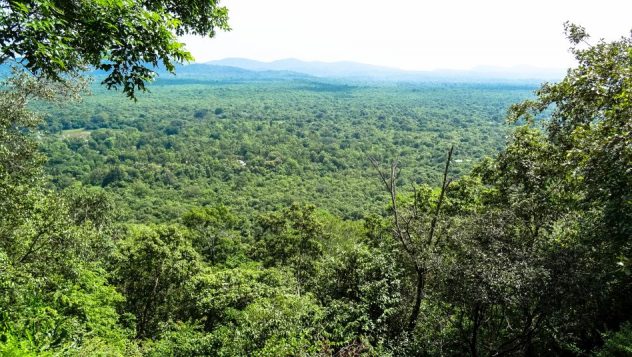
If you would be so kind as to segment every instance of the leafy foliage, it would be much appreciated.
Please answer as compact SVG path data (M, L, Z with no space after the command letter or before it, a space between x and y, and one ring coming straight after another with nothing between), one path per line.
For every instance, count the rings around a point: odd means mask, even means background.
M89 66L106 72L107 76L103 82L109 89L122 86L124 93L133 98L136 90L144 90L146 81L153 79L154 75L152 68L160 64L170 71L174 70L174 62L190 61L192 57L175 36L188 33L214 37L216 29L227 30L227 9L219 6L217 0L161 1L157 0L75 1L44 0L32 1L14 1L2 0L0 4L0 40L2 44L0 55L0 64L12 59L18 62L35 75L54 81L63 81L65 74L75 74Z

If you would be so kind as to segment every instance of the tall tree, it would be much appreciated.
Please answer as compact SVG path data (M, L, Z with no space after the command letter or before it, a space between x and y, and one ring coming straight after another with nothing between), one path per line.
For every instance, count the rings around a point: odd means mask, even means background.
M498 349L499 353L507 348L533 353L536 347L543 353L570 351L588 352L603 343L602 336L609 330L617 330L632 317L629 311L632 281L629 273L632 233L632 36L608 43L602 40L592 45L584 28L567 23L566 32L578 63L559 83L546 83L536 92L537 98L514 105L508 114L512 122L522 121L526 124L513 132L507 147L493 160L484 162L476 171L490 190L484 199L487 210L513 218L496 229L488 221L489 229L477 233L476 224L467 225L469 235L480 235L473 240L479 247L508 228L512 241L505 240L502 256L524 252L502 271L508 272L518 267L519 278L502 284L508 288L533 286L521 296L521 301L502 301L504 316L486 317L485 321L502 320L511 321L512 314L519 318L510 325L524 326L521 333L511 339L512 343ZM465 250L469 256L463 265L472 265L476 246L468 246ZM517 310L509 305L521 303L525 307ZM470 298L465 306L484 299ZM485 273L474 266L483 280ZM486 327L478 328L479 336ZM523 268L515 264L522 261ZM473 343L472 350L479 349Z
M413 195L414 201L410 207L400 208L398 203L397 190L397 180L398 170L397 163L393 162L388 173L383 172L375 159L370 160L377 171L384 186L390 196L390 207L393 223L393 234L412 263L415 275L414 281L415 291L411 314L408 320L407 331L412 332L416 326L422 302L426 294L427 277L431 273L432 261L436 259L437 253L440 243L440 238L437 234L438 227L443 213L442 209L446 198L446 194L452 180L448 176L454 148L452 146L448 152L443 175L442 184L437 197L433 197L431 190L428 186L421 187L421 191L416 189Z
M0 354L17 355L51 354L108 355L131 355L128 325L117 310L124 299L108 281L108 273L102 268L109 252L102 242L108 239L103 233L108 223L107 215L100 213L111 209L100 195L61 195L44 187L40 167L40 157L32 133L41 118L33 113L28 103L32 100L68 99L78 93L83 81L77 79L83 71L92 68L108 73L103 83L109 88L121 88L130 97L135 98L135 91L145 89L145 82L155 77L152 67L161 65L171 72L175 69L174 63L190 60L191 56L175 36L187 33L213 36L216 29L227 29L227 11L214 0L169 1L97 0L0 0L0 64L11 64L18 68L0 90L0 294ZM151 301L141 313L138 335L147 335L152 331L154 314L161 314L162 290L182 281L173 273L162 280L156 278ZM160 268L181 256L195 256L195 252L187 246L170 254L164 253L160 234L149 231L149 252L168 256L152 265L160 278ZM124 285L126 293L131 291L128 303L134 308L144 301L133 294L138 285ZM130 259L143 255L142 247L138 251L131 248ZM177 242L180 237L176 232L162 234Z

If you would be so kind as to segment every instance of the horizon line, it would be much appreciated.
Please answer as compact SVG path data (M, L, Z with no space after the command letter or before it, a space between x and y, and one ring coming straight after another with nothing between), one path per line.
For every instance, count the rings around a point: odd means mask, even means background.
M330 65L346 63L349 64L361 65L408 72L423 72L446 71L474 71L480 69L507 70L525 68L533 70L556 71L566 71L569 67L545 67L523 63L519 64L505 65L478 64L465 68L436 67L431 69L409 69L386 65L350 60L336 60L332 61L322 60L307 60L295 57L288 57L271 60L264 60L245 57L223 57L223 58L204 61L194 61L188 64L213 64L213 62L219 62L227 60L246 60L256 62L263 64L272 64L284 61L296 61L304 63L321 64L326 64Z

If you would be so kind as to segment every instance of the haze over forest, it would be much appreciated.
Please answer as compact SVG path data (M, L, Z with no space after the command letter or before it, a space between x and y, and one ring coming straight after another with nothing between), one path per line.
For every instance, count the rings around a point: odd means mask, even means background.
M504 67L481 66L466 70L454 70L442 69L430 71L411 71L347 61L335 62L326 62L316 61L308 62L295 59L285 59L269 62L264 62L242 58L228 58L204 63L210 65L234 67L256 71L286 71L300 73L320 77L326 77L356 79L369 79L387 81L458 81L465 82L472 81L525 80L539 81L548 80L560 80L565 73L565 69L549 69L526 66Z

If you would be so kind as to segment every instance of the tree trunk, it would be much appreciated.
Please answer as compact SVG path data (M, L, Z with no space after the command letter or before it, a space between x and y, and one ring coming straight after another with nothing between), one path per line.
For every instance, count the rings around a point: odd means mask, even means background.
M415 329L420 309L420 306L424 296L425 272L423 268L417 267L416 270L417 274L416 295L407 330L411 332Z

